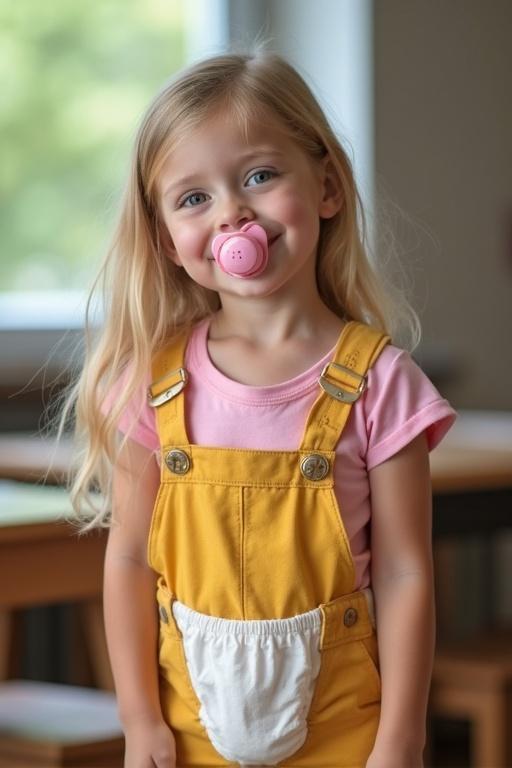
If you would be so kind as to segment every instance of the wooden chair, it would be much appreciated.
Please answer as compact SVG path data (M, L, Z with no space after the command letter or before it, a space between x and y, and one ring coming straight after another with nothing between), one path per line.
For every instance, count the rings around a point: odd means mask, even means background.
M497 632L479 638L462 647L441 648L436 651L429 705L429 716L470 721L470 742L471 768L509 768L512 764L512 632Z
M89 768L123 768L124 741L117 715L115 696L108 692L72 686L25 681L8 681L0 684L0 768L59 768L63 766Z

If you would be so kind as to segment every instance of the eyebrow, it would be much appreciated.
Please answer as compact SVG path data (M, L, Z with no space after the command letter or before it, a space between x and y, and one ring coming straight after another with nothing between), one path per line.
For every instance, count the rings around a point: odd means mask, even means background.
M283 156L284 152L269 147L261 146L248 152L241 155L240 158L244 160L261 155L261 154L277 156Z
M253 158L263 155L278 157L283 157L285 153L279 150L269 148L263 146L252 150L246 153L240 155L238 159L242 161L247 161ZM164 197L178 187L185 186L192 184L200 177L200 173L195 173L182 178L168 185L163 194Z
M164 191L163 196L166 196L175 189L182 186L187 186L194 183L197 178L199 178L199 174L192 174L194 175L187 176L180 179L179 180L168 185Z

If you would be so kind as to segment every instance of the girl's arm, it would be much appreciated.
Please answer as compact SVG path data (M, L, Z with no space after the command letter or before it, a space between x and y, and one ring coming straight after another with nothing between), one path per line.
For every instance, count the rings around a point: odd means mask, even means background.
M401 451L369 472L372 503L372 584L376 602L377 624L382 690L381 718L373 751L367 763L367 768L417 768L423 765L422 754L426 737L426 716L435 642L434 580L431 540L432 500L429 462L426 436L423 432Z
M146 549L152 511L158 489L160 473L156 460L151 452L133 441L128 440L114 468L112 524L109 534L105 561L104 580L104 606L106 634L118 701L119 712L126 738L126 751L125 766L156 766L166 768L174 766L174 739L162 716L159 699L157 651L158 627L156 604L156 576L147 563Z

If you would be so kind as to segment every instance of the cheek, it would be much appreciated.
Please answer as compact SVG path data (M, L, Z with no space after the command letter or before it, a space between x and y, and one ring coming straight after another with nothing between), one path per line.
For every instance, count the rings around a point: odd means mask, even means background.
M302 228L310 224L313 217L317 215L314 201L308 195L302 196L297 196L295 190L291 190L286 194L282 195L278 201L276 200L275 210L283 222L296 227Z
M279 212L279 220L285 224L289 229L288 236L289 242L292 247L301 249L304 248L308 251L315 246L318 240L320 229L319 217L314 205L310 200L305 199L289 198L282 203L284 203Z
M176 250L178 255L182 255L186 258L202 255L203 250L205 246L200 231L199 227L187 224L182 226L181 223L179 227L171 227L169 231Z

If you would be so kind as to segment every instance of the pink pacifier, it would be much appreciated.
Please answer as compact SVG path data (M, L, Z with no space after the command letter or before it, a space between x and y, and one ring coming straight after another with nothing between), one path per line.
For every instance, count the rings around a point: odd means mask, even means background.
M241 278L254 277L262 273L266 267L268 260L268 248L266 232L259 224L249 223L242 227L240 231L217 235L212 242L212 254L219 267L226 273L232 276Z

